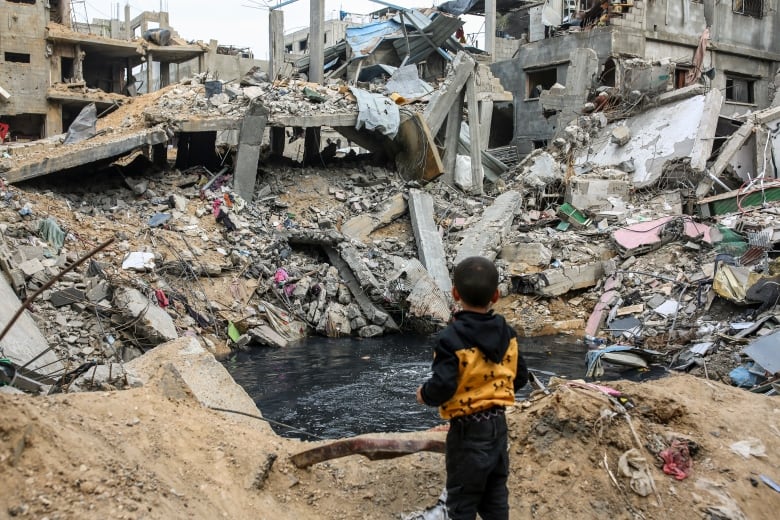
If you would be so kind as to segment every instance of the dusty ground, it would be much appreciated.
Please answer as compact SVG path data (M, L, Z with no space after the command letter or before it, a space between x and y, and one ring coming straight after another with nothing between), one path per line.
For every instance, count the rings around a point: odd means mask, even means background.
M0 430L0 518L248 518L392 518L433 505L443 486L443 455L425 453L375 463L355 455L316 465L310 469L295 469L287 457L305 447L302 442L276 437L258 420L257 428L201 407L180 388L166 384L155 384L125 392L75 394L50 397L0 396L4 416ZM780 412L776 400L688 376L678 376L641 384L621 382L612 385L626 393L635 407L629 411L644 456L650 462L657 493L644 498L633 493L616 467L620 454L637 445L623 416L603 417L611 404L598 393L561 385L551 396L539 396L510 413L511 488L511 518L643 518L648 519L691 518L769 519L780 506L780 494L756 479L762 474L780 482L780 465L775 455L780 449ZM653 466L654 456L643 446L669 431L688 436L699 446L691 476L679 482ZM731 443L750 438L758 439L768 456L744 458L730 450ZM261 475L270 455L278 456L264 480ZM604 465L606 460L620 487L616 487Z

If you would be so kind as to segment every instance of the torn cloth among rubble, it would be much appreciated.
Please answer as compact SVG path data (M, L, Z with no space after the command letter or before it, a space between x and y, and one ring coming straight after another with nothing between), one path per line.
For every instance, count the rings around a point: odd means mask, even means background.
M672 441L671 446L665 449L658 454L664 463L663 468L664 473L674 476L678 480L684 480L690 473L692 468L692 464L687 441L676 439Z
M66 234L61 229L53 218L46 218L48 219L41 220L38 225L38 232L41 236L43 238L58 251L63 247Z
M371 131L376 130L389 137L394 138L398 131L400 124L400 113L397 105L390 99L382 95L370 93L364 90L353 87L350 90L357 100L359 112L355 128L357 130L364 128Z

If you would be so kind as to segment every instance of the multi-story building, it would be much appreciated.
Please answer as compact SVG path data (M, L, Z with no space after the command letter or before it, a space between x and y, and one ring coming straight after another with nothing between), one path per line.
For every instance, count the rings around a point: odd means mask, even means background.
M146 83L145 89L153 90L171 82L171 65L203 57L208 49L200 44L186 44L175 38L170 45L162 46L144 40L141 36L151 23L161 28L168 28L168 13L144 13L131 20L128 6L125 10L125 20L116 19L77 24L72 21L70 0L5 0L0 3L0 19L4 21L0 34L0 112L0 122L10 126L12 139L34 139L60 133L66 129L84 106L94 102L101 111L122 101L123 95L132 93L138 86L132 70L144 63L149 74L139 82ZM159 70L159 80L154 79L153 70Z
M576 105L555 113L543 110L541 93L555 84L567 85L567 75L576 64L572 63L573 51L585 48L594 50L599 64L587 88L621 83L620 60L630 56L667 62L667 74L658 75L658 87L667 90L686 85L686 74L694 68L694 52L700 44L705 29L709 28L709 37L700 67L706 74L707 85L724 93L723 116L731 116L768 107L772 99L773 81L780 64L780 16L772 0L611 0L606 2L563 2L572 12L581 11L574 28L545 30L541 5L537 2L527 3L522 9L509 12L509 16L524 21L525 25L506 28L524 36L515 58L492 64L492 71L514 95L515 140L522 151L546 143L561 125L574 118L582 107ZM576 26L584 16L589 25Z

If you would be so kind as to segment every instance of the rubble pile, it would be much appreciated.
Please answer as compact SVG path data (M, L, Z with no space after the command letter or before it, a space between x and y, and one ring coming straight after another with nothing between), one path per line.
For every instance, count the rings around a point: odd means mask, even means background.
M273 83L267 82L256 85L242 87L234 83L221 85L220 92L209 96L206 90L199 80L195 79L190 84L181 84L166 90L153 105L144 110L144 116L149 124L156 124L167 122L174 122L190 118L218 117L241 118L245 112L250 102L258 102L276 116L307 116L323 114L348 114L354 112L356 106L354 97L349 93L349 89L338 85L326 86L298 81L289 81Z
M157 344L182 335L202 335L216 353L253 344L283 346L308 334L371 337L403 330L433 332L451 318L449 271L464 258L478 254L496 261L500 274L501 311L524 335L576 333L592 348L613 347L629 351L600 350L597 358L640 368L666 354L667 365L735 382L725 375L743 360L733 358L748 335L772 335L777 324L773 313L778 300L772 256L780 237L776 220L780 189L769 179L708 198L713 184L740 183L737 151L762 144L748 140L748 134L780 118L777 107L752 114L713 151L721 94L693 87L665 93L641 88L642 81L660 65L626 62L643 100L629 113L588 106L543 149L533 151L510 170L488 153L471 150L470 134L479 148L479 118L450 121L452 103L465 102L469 84L483 83L481 94L492 103L497 88L489 73L466 53L458 53L435 94L401 125L397 154L419 145L419 154L410 156L418 175L414 180L356 157L315 168L299 168L285 158L264 156L256 169L263 135L252 136L241 122L289 124L286 116L349 114L359 120L352 90L336 83L323 87L289 79L218 85L204 77L146 96L106 117L98 127L125 134L140 120L158 148L187 121L202 120L211 130L230 118L229 129L242 128L236 157L225 155L216 174L202 165L172 171L138 147L110 165L120 173L93 185L39 192L7 188L2 210L7 215L5 270L20 298L40 287L100 241L113 237L116 243L92 260L87 269L59 278L34 305L40 327L71 372L89 363L132 359ZM443 129L453 150L466 149L472 160L462 184L457 172L445 172L432 135ZM752 383L772 382L774 362L769 367L750 365ZM342 129L349 138L377 138L369 130ZM321 165L338 156L333 141L320 154ZM102 146L100 135L69 147ZM445 151L444 162L455 166L464 157ZM681 120L670 133L668 115L678 113ZM47 153L46 144L28 146L38 154ZM141 155L164 167L153 170ZM764 351L745 356L755 363Z

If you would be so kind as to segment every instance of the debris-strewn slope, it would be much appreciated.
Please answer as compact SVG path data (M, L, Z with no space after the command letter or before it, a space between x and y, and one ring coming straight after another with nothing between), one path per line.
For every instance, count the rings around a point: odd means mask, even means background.
M287 458L305 446L200 407L168 378L166 383L123 392L77 394L47 398L0 396L4 417L0 431L0 487L4 490L0 518L208 518L392 518L433 505L444 485L443 456L425 453L393 460L370 462L358 455L319 464L308 470L296 470ZM687 376L679 376L642 384L617 383L635 407L628 410L640 445L637 450L649 462L657 493L643 498L635 494L616 466L620 455L637 444L626 420L601 393L566 385L509 414L512 469L509 483L513 519L608 518L712 518L753 519L772 518L780 505L780 495L759 480L761 474L780 481L780 466L774 456L780 449L780 419L774 400ZM691 476L680 482L656 469L648 444L657 450L657 439L672 431L698 445ZM731 444L754 437L768 456L744 458L731 451ZM621 489L616 488L604 466L605 458ZM272 454L279 455L265 476L264 470Z

